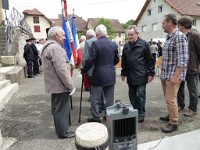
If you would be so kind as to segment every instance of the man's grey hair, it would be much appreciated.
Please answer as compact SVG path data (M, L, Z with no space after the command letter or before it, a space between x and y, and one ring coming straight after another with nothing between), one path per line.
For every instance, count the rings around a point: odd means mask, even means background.
M86 40L86 36L84 35L83 34L80 38L81 41L85 41Z
M129 30L134 29L135 33L138 34L139 32L139 31L136 25L130 25L130 27L129 25L127 29Z
M97 26L95 30L96 34L101 34L99 35L107 36L107 29L105 25L101 24Z
M57 33L59 33L63 31L63 29L62 28L58 26L53 26L55 27L51 27L48 32L48 38L50 39L54 39L54 35Z
M88 29L86 33L86 36L96 36L95 31L92 29Z

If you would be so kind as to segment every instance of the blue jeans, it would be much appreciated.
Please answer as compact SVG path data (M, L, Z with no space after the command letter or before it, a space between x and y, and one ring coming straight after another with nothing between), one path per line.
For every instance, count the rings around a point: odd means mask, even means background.
M191 110L195 112L197 111L198 99L198 88L199 78L199 74L187 74L186 79L188 89L189 93L189 107L187 107ZM178 104L181 108L184 108L185 104L185 82L182 82L179 89L177 96Z
M132 104L133 108L138 110L138 117L140 118L144 118L145 114L145 110L146 94L146 85L128 85L129 87L129 95L130 103Z

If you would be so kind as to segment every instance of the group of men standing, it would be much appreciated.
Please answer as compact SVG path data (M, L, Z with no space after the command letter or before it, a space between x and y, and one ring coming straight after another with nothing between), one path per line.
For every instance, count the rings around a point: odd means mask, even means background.
M178 112L182 111L185 105L184 100L183 83L186 79L189 91L190 99L189 110L184 113L185 116L192 116L197 114L198 94L198 82L200 58L200 34L196 31L191 29L192 25L192 19L184 16L177 20L175 14L168 14L163 17L162 23L162 27L167 34L166 40L163 46L161 72L160 77L164 95L168 111L168 115L164 117L160 117L160 120L169 122L161 129L165 133L170 133L178 130L179 116ZM83 58L83 66L81 69L81 73L83 76L87 74L91 85L90 90L90 96L92 117L88 118L88 122L101 122L100 117L103 101L104 109L114 104L114 86L116 82L115 66L119 61L118 47L116 43L108 39L107 28L102 24L97 26L95 30L89 29L86 33L87 40L85 40ZM72 95L75 91L75 87L71 75L71 69L64 49L62 48L65 37L64 31L59 27L52 27L49 31L48 36L48 40L42 50L42 55L45 86L47 93L51 93L52 105L52 111L57 135L61 138L69 138L74 137L74 132L68 130L69 128L69 95ZM128 40L123 46L121 70L121 78L123 82L127 78L129 100L134 109L138 109L138 122L144 122L145 116L146 90L146 84L150 83L154 78L155 74L155 61L152 56L150 49L149 43L139 37L139 31L135 25L132 25L127 28ZM178 98L177 97L178 89L179 91Z
M167 106L168 111L168 115L159 118L160 120L168 122L166 126L162 127L162 132L166 133L170 133L178 130L179 116L179 112L183 111L185 106L184 85L186 80L189 93L189 105L188 110L184 112L184 116L190 117L197 114L198 96L198 88L200 68L200 33L192 28L192 19L187 16L183 16L180 18L178 20L174 14L168 14L163 17L162 23L162 27L167 35L166 40L162 48L162 59L161 72L160 77L164 95ZM122 56L122 64L121 77L123 81L127 76L127 81L129 88L129 97L130 101L134 108L138 110L138 122L143 122L145 116L146 84L152 81L154 77L155 73L155 60L153 61L152 57L148 43L141 39L138 35L138 31L136 26L130 26L127 31L129 40L124 46Z
M36 39L34 38L30 38L26 40L26 45L24 47L24 52L23 56L26 61L27 66L27 70L28 78L34 78L34 76L37 76L35 75L40 74L39 67L39 53L37 48L35 44Z

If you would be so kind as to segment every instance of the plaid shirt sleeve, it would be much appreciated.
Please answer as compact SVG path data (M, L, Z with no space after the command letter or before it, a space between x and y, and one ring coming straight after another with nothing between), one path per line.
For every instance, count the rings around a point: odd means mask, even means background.
M178 34L177 39L176 37L177 42L176 40L177 54L178 61L177 65L178 67L182 67L186 68L187 67L188 55L188 45L186 36L182 34Z

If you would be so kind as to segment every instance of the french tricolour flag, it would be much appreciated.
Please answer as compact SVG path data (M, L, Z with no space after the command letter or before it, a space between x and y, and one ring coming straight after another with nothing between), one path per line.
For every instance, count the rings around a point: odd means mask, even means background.
M67 19L67 4L66 0L61 0L62 8L62 27L65 33L66 39L64 42L64 47L62 47L66 50L66 54L68 59L71 65L72 63L73 67L76 63L77 61L77 52L75 48L72 34L70 24L69 26L69 21Z
M76 65L79 66L81 65L82 61L82 55L79 42L78 37L76 24L75 19L77 17L71 17L72 25L72 33L74 41L74 43L77 53L77 61Z

